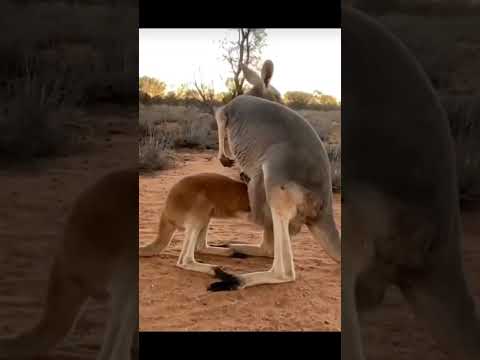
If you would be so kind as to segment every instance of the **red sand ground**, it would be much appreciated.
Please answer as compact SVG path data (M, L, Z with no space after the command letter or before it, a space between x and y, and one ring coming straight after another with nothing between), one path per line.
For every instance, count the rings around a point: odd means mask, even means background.
M92 118L88 121L92 126L93 143L84 151L71 156L39 161L15 168L0 169L0 337L11 336L32 327L39 319L43 310L50 268L54 254L61 240L66 218L76 197L84 190L86 185L115 169L127 167L137 163L131 149L137 149L138 141L137 136L124 136L135 132L137 125L137 114L133 113L131 117L115 116L107 108L107 113L84 115ZM76 360L96 359L103 334L108 307L108 302L91 300L73 332L49 356L35 359Z
M207 286L214 281L209 275L183 270L175 266L183 241L183 233L177 233L166 251L158 257L140 259L140 330L311 330L340 331L340 266L329 258L319 243L315 241L305 227L293 240L293 248L297 279L294 283L260 286L232 292L211 293L206 291ZM169 189L184 176L204 172L217 172L238 179L239 170L222 167L215 157L217 153L210 151L199 153L179 153L180 160L174 169L159 172L153 177L144 176L140 177L140 244L144 245L154 240L160 213ZM243 242L254 243L260 241L262 233L261 228L243 221L235 220L214 220L209 227L208 241L212 243ZM263 258L233 259L216 256L198 256L204 261L222 266L229 270L242 273L268 269L271 265L271 259ZM335 214L337 223L340 228L340 197L335 195Z
M182 244L183 234L177 234L166 252L157 258L146 258L140 260L140 330L340 330L340 305L339 270L304 229L300 235L294 238L293 247L298 280L294 283L270 286L260 286L236 292L218 293L209 293L205 290L212 280L206 275L185 271L174 266ZM426 329L418 323L398 291L392 288L387 294L384 304L377 310L362 317L367 356L369 360L400 359L447 360L445 356L434 342ZM154 240L159 215L169 188L183 176L204 171L214 171L238 178L238 169L225 169L218 164L213 153L181 153L181 163L174 169L161 172L152 177L140 177L140 240L142 245ZM464 247L466 271L477 301L480 305L480 218L480 212L462 213L465 234ZM214 243L222 243L230 241L259 241L261 233L258 229L240 221L214 221L211 226L209 239ZM267 269L270 265L269 260L261 258L233 259L210 256L200 256L204 260L240 272ZM340 224L340 204L338 196L335 203L338 226Z
M174 266L181 244L182 234L178 234L169 249L157 259L142 260L140 264L140 279L141 329L191 330L206 329L317 329L340 330L340 294L339 267L333 263L306 232L294 238L293 245L298 279L295 283L271 286L261 286L237 292L211 294L204 290L211 281L206 275L187 272ZM0 336L8 336L31 326L41 314L50 266L68 213L75 198L86 184L102 174L124 166L124 159L131 157L131 149L136 146L119 131L106 130L91 151L74 156L41 162L33 168L27 167L14 170L0 170L0 274ZM407 305L396 291L391 291L380 309L363 317L368 360L400 359L447 360L425 329L417 323ZM154 177L142 177L140 181L141 242L148 242L154 238L158 216L168 188L185 174L201 171L219 171L237 178L236 170L219 167L215 159L209 160L213 153L183 153L185 164L179 163L175 169L159 173ZM106 302L91 301L74 332L46 359L67 360L94 360L98 351L107 313ZM464 247L466 270L477 301L480 305L480 213L463 214L465 235ZM262 232L248 224L219 221L212 224L211 241L218 242L234 240L256 241ZM270 264L266 258L226 259L211 256L201 258L240 272L268 268ZM123 119L99 119L112 123L111 130ZM341 211L337 198L337 221ZM135 118L125 120L136 125ZM119 124L117 129L125 129L125 124Z

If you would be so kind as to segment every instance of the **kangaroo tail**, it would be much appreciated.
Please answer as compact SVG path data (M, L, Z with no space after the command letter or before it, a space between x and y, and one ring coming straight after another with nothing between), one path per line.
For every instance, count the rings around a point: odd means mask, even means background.
M329 216L322 217L321 220L308 224L307 225L314 238L320 242L325 250L332 259L338 263L342 262L341 261L341 241L339 233L336 227L333 215L327 215Z
M155 241L139 249L139 256L150 256L155 255L163 251L167 247L171 240L176 229L176 226L166 219L163 213L160 220L160 222L157 237Z
M63 271L61 264L57 261L53 267L50 277L45 310L39 323L29 330L14 337L8 338L0 339L0 358L7 358L30 357L45 354L64 338L72 327L79 313L82 306L86 301L88 297L87 291L83 288Z

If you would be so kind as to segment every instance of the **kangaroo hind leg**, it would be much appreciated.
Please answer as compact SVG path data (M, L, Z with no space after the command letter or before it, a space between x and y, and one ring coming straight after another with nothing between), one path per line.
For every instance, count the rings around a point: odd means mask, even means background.
M88 298L88 293L84 286L69 276L61 262L56 261L52 269L49 281L45 310L39 323L30 330L13 338L7 339L0 339L0 354L9 358L28 357L45 354L49 351L65 337L73 326L76 319L79 315L83 306L86 302Z
M439 259L427 269L408 277L408 280L401 282L400 287L417 316L428 326L437 340L454 359L474 360L480 358L480 317L472 296L467 286L461 263L461 257L458 251L448 251L443 259Z

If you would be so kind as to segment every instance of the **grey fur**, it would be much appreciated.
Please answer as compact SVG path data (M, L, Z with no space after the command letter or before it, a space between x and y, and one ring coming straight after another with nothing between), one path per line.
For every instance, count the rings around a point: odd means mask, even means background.
M253 198L258 199L259 203L265 202L264 176L261 170L261 166L267 153L285 152L285 163L280 172L290 180L305 184L330 195L318 197L326 197L325 208L331 207L331 177L328 156L321 140L310 124L298 113L285 106L275 105L271 101L283 104L280 93L270 84L274 69L272 60L266 60L262 66L261 77L246 66L242 66L246 79L254 86L243 96L237 97L224 107L218 115L225 117L228 140L230 147L242 169L260 188L249 186ZM254 205L253 216L257 223L263 224L262 218L265 212L268 216L268 207ZM297 161L302 162L302 166L298 166ZM302 221L297 219L297 223Z
M230 145L235 157L243 171L252 179L262 177L262 165L268 161L275 170L271 175L270 181L275 184L280 183L294 182L315 193L318 200L324 202L327 207L331 206L331 181L329 161L324 145L315 131L305 119L294 111L282 105L256 97L245 95L236 98L226 105L223 112L227 120L226 130ZM257 204L253 204L252 214L258 219L261 214L257 213ZM255 180L251 181L255 185Z
M290 237L300 231L301 225L306 224L311 231L314 238L320 241L329 255L336 261L340 262L341 252L340 237L335 225L333 213L333 199L329 161L325 148L316 132L302 116L282 104L268 100L276 97L272 95L271 86L266 87L273 72L273 63L266 62L262 71L263 78L244 66L245 77L254 85L247 95L239 96L216 112L216 118L219 131L219 160L226 166L231 163L227 157L233 156L249 179L248 186L252 220L268 229L274 229L274 242L268 247L275 248L273 265L270 271L241 275L240 279L244 287L267 283L276 283L293 281L295 277ZM226 135L228 142L223 141Z
M243 95L236 98L224 107L223 111L227 119L226 127L230 145L237 161L246 174L253 179L261 170L261 166L268 156L273 157L281 154L285 159L284 167L277 176L303 184L307 187L313 187L327 191L331 188L330 170L327 153L321 140L313 128L301 115L285 106L260 98L247 95Z
M344 107L342 113L342 141L344 150L342 159L343 191L342 216L343 243L342 253L342 360L364 360L357 312L380 305L387 285L395 285L399 287L412 307L418 319L424 322L437 340L453 359L475 360L480 358L480 322L473 298L466 283L462 262L461 243L462 239L455 168L454 149L445 112L424 71L403 44L383 27L360 12L344 7L342 11L342 83Z
M246 79L253 87L246 92L245 91L245 95L250 95L263 98L269 100L280 103L284 103L283 102L280 92L272 86L270 82L273 75L274 66L272 60L266 60L263 65L260 76L247 66L242 63L242 68L244 75Z

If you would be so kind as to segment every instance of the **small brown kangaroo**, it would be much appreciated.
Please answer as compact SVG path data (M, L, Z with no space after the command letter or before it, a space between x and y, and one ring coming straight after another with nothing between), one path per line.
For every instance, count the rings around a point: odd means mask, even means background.
M138 267L137 263L138 233L138 171L133 169L112 172L98 180L78 197L69 216L65 229L63 242L57 252L50 274L45 309L40 321L32 328L14 337L0 339L0 359L30 358L48 353L67 335L88 299L109 296L111 305L109 320L98 360L130 360L132 356L131 349L138 346Z
M223 175L212 173L201 173L184 178L174 185L167 196L167 200L160 218L158 235L155 241L139 249L139 256L153 256L158 254L166 248L177 230L185 230L185 241L176 266L189 270L215 275L219 268L214 265L197 262L194 257L195 251L204 254L239 257L243 255L273 257L273 228L265 228L263 240L260 246L245 244L229 244L228 248L207 245L207 232L210 219L222 219L235 218L248 219L250 209L247 185ZM291 230L294 234L300 230L292 226Z

